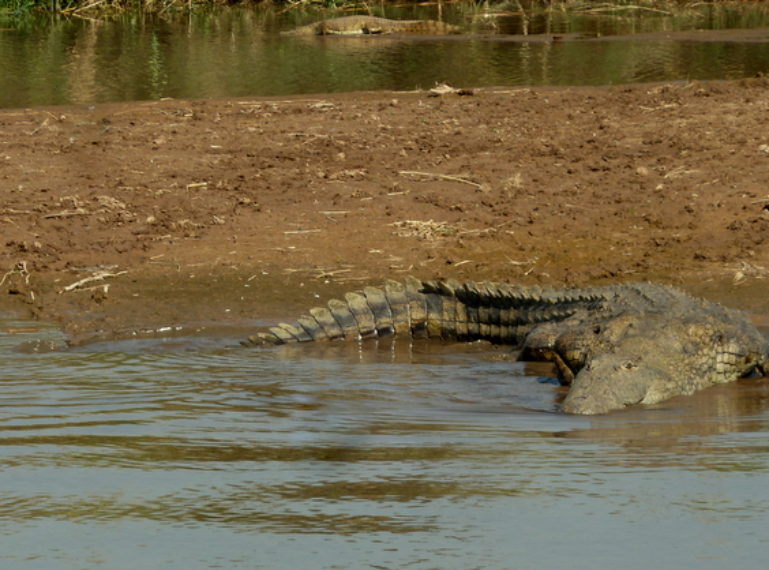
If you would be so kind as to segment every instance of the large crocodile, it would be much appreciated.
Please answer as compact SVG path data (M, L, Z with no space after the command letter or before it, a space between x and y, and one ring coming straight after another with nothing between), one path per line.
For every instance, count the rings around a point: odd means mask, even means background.
M445 281L424 282L408 277L403 284L388 280L382 288L370 287L345 295L345 300L330 300L326 307L312 309L293 324L282 323L248 339L247 344L280 343L341 339L362 339L392 334L462 340L484 339L496 343L521 346L521 359L553 361L562 384L570 386L561 410L577 414L598 414L636 404L655 404L676 395L687 395L708 386L728 382L769 369L769 347L764 336L739 313L715 303L692 297L675 288L654 284L629 284L583 289L529 288L504 284Z
M441 35L455 33L459 31L457 27L440 21L430 20L395 20L365 15L354 15L323 20L288 31L283 34L304 36L313 35L366 35L373 34L377 35L392 34Z

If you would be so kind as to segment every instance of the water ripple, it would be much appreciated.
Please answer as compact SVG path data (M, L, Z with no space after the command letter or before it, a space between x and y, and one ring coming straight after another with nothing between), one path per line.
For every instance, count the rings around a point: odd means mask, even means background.
M484 345L396 344L332 344L253 350L231 348L230 341L175 338L146 350L147 344L113 342L66 352L24 355L11 349L28 336L0 333L4 364L0 377L0 487L0 534L13 536L15 550L0 559L23 569L42 559L62 568L55 537L76 525L88 532L67 544L96 549L117 568L134 568L136 559L107 540L111 529L120 528L153 545L138 555L144 566L154 566L168 543L206 544L208 549L168 553L169 567L188 568L256 557L270 568L307 566L295 544L315 544L312 567L357 567L353 554L334 547L338 557L325 559L329 542L340 545L353 536L367 559L385 567L405 567L423 559L451 568L464 555L493 569L496 559L516 559L556 528L623 529L655 542L678 567L701 568L700 556L682 557L664 546L672 531L667 525L646 524L658 516L677 521L677 542L708 556L713 552L699 542L701 533L726 528L738 549L761 557L766 545L746 530L762 522L768 505L757 491L769 478L769 382L760 379L718 388L660 406L594 418L569 417L553 412L560 388L537 380L550 371L514 362L510 353ZM523 559L538 566L545 551L549 568L570 567L575 551L588 561L592 558L571 533L560 534L558 546ZM616 560L642 556L641 548L626 547L605 555ZM57 336L56 330L39 329L27 335ZM387 552L377 548L383 539L395 547ZM44 533L50 539L43 544L33 537Z

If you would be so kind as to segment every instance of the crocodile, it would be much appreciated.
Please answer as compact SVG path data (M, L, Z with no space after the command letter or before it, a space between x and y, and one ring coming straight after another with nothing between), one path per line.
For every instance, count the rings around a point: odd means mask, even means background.
M289 35L309 36L314 35L324 36L329 35L373 35L396 34L439 35L458 33L460 28L440 21L430 20L396 20L364 15L355 15L323 20L282 33Z
M602 414L636 404L656 404L677 395L689 395L705 387L765 373L769 368L769 346L766 339L741 313L710 301L695 298L674 287L650 283L623 284L589 288L533 288L491 282L421 281L410 276L403 282L389 280L381 287L365 287L362 291L346 293L343 300L330 300L325 307L315 308L292 324L281 323L248 338L243 344L257 345L342 339L361 339L403 335L413 338L436 338L462 341L483 340L520 347L519 360L552 362L562 385L570 387L560 407L563 412L574 414Z

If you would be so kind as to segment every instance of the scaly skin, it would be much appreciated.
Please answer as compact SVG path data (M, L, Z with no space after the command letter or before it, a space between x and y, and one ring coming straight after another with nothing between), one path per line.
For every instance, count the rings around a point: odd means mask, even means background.
M297 28L283 33L289 35L311 36L316 35L364 35L405 34L436 35L458 33L458 28L440 21L428 20L394 20L364 15L354 15L324 20Z
M316 308L293 324L281 324L248 339L247 344L267 344L340 339L359 339L389 335L466 340L484 339L494 343L521 346L521 359L553 361L562 384L571 386L561 408L564 412L578 414L599 414L637 404L655 404L676 395L687 395L711 385L729 382L766 369L769 359L767 340L739 313L712 302L694 298L674 288L655 284L630 284L582 289L544 289L520 287L499 283L422 282L408 277L403 284L388 280L382 288L367 287L361 292L346 294L345 301L331 300L327 307Z

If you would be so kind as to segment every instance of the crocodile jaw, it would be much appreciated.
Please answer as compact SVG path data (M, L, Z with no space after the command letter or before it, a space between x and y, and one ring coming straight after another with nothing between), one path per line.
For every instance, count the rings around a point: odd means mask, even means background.
M669 376L658 368L612 355L605 358L599 358L577 373L568 393L562 404L562 409L565 413L588 415L603 414L639 403L652 404L665 398L658 397L657 387L664 386L671 381Z

